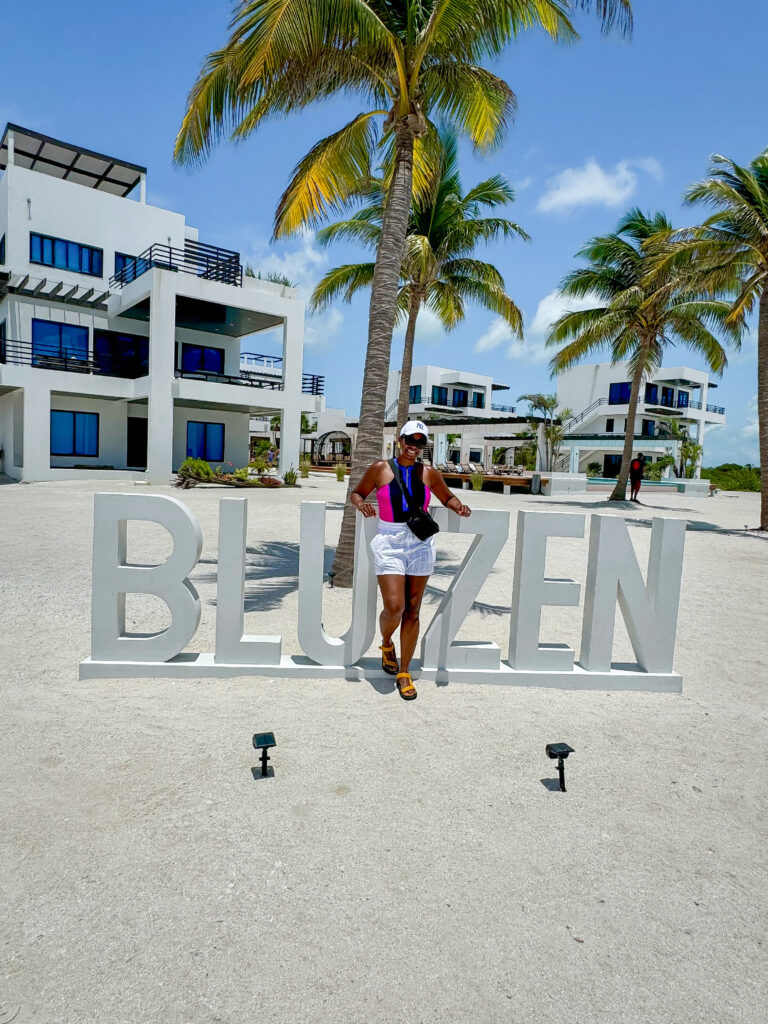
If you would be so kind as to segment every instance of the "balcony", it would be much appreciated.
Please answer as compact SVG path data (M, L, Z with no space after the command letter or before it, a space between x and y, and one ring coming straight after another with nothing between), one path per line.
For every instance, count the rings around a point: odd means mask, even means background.
M243 270L238 252L188 240L183 249L155 243L138 256L129 260L117 273L110 278L110 287L123 287L153 268L191 274L202 279L238 286L242 286Z
M516 406L509 406L501 404L491 404L491 410L494 411L501 412L509 414L514 414L516 410Z
M707 412L709 412L721 415L725 415L725 409L726 408L711 404L707 404L705 407L700 401L693 401L693 400L688 403L688 407L699 411L705 408Z
M275 391L283 391L282 378L266 379L256 373L242 370L238 375L232 375L201 370L191 371L185 371L178 369L174 372L177 378L189 379L214 383L220 383L244 386ZM305 373L302 376L302 393L318 396L324 395L324 376Z
M39 347L34 350L32 342L24 342L8 339L0 341L0 364L13 365L28 365L42 369L134 379L148 375L148 367L146 362L133 356L121 357L119 353L102 353L94 358L66 350L58 352L44 350Z

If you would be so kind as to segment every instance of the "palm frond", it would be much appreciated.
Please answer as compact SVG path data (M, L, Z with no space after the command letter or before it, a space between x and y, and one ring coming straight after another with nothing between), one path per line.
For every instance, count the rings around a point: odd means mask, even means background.
M308 225L316 225L330 210L339 209L344 200L360 186L360 182L371 175L371 154L375 146L377 136L374 118L380 111L361 113L340 130L317 143L295 168L292 179L280 200L275 219L274 238L284 237Z
M373 279L374 263L343 265L328 271L314 289L309 304L309 308L314 311L322 310L328 307L334 299L340 297L346 302L350 302L356 292L370 285Z

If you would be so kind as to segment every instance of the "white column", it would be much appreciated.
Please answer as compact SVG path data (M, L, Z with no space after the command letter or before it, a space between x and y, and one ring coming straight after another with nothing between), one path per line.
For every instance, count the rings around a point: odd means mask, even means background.
M140 186L139 184L140 191L139 200L141 204L146 204L146 174L142 174L140 177Z
M580 450L577 446L572 446L570 452L569 473L579 473L579 464Z
M14 133L12 130L7 133L6 139L7 151L7 166L11 166L14 162L15 138Z
M299 460L303 358L304 318L304 305L297 305L297 312L289 314L286 318L283 329L283 404L281 415L279 470L281 476L291 467L298 470Z
M147 481L152 484L167 484L172 471L173 433L173 398L175 319L175 292L171 273L153 268L150 301L148 443Z
M41 381L36 379L24 388L23 399L23 466L21 479L26 482L50 479L50 419L51 397L50 389ZM37 370L35 377L47 371Z

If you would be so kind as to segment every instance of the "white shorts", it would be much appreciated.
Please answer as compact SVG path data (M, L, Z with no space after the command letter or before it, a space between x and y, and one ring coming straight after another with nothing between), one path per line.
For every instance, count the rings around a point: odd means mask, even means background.
M416 576L428 576L433 572L435 561L435 540L433 536L424 541L418 539L405 523L394 523L379 521L377 534L371 542L370 546L374 555L376 575L390 574Z

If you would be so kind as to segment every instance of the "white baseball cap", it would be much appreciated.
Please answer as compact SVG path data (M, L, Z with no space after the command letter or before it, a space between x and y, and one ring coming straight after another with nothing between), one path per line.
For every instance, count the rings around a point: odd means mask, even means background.
M405 423L400 432L400 437L421 434L423 434L426 441L428 434L428 430L426 425L423 421L415 420Z

